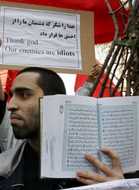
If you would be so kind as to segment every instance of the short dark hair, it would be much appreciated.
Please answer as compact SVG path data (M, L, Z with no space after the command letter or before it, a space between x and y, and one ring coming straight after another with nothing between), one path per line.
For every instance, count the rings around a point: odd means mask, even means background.
M45 68L37 67L27 67L19 71L19 74L18 72L17 76L23 73L28 72L38 73L39 74L39 78L37 82L38 86L43 90L44 94L45 95L49 95L62 94L66 94L66 91L65 86L63 81L57 73L51 70Z

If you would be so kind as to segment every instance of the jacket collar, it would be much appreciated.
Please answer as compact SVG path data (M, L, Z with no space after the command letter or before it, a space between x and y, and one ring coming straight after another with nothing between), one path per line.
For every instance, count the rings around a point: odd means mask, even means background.
M6 151L0 154L0 163L3 163L1 164L0 165L0 176L6 177L6 178L11 175L12 175L12 174L19 164L21 160L24 150L25 146L27 142L26 140L18 143L17 144L14 148L9 149Z

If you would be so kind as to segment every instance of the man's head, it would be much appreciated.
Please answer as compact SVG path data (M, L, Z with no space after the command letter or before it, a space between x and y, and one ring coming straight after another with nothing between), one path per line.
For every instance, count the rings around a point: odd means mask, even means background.
M42 68L36 67L29 67L20 71L17 76L13 83L11 90L12 94L11 100L9 102L8 108L11 113L11 122L15 136L16 138L21 139L25 139L23 138L30 139L37 138L39 134L40 123L39 120L39 98L43 96L44 95L65 94L66 92L64 84L61 78L54 72L50 70Z
M62 80L59 75L55 72L51 70L43 68L37 67L28 67L23 69L17 74L19 75L23 73L29 72L34 73L38 73L39 75L37 82L38 86L43 90L44 95L49 95L62 94L66 94L66 91L65 86Z

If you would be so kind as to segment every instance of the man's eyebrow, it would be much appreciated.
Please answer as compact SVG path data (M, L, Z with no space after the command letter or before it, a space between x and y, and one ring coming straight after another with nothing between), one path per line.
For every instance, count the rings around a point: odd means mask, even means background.
M33 90L29 88L25 87L18 87L14 89L11 89L12 94L13 93L16 93L25 91L29 92L33 92Z

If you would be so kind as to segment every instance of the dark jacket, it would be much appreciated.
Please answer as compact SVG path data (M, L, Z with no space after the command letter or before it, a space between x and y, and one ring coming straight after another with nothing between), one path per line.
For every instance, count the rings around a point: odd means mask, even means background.
M4 162L4 156L5 158L5 163L2 168L2 166L0 166L0 190L56 190L58 189L69 188L83 185L77 181L75 180L77 179L50 179L48 178L40 179L40 161L37 154L35 153L28 143L24 142L23 143L19 143L21 144L15 147L15 148L8 151L4 154L3 152L0 156L0 164L3 159Z

